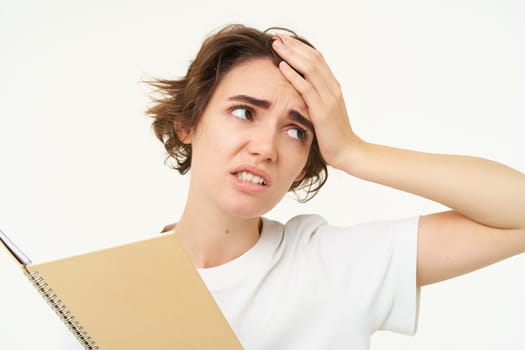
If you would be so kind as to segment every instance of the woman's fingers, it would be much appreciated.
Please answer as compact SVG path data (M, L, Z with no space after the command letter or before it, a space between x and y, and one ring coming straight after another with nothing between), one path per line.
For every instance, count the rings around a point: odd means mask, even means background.
M318 91L310 82L306 80L294 69L285 61L280 61L279 68L285 77L301 95L305 100L310 108L315 108L315 104L316 105L320 103L320 95Z
M339 88L338 84L330 69L326 63L321 53L313 48L300 41L289 36L280 35L276 37L273 46L276 51L280 56L285 61L298 72L303 75L305 80L309 81L313 86L321 95L325 92L332 93Z
M321 54L316 50L300 41L288 36L277 36L273 44L274 49L283 60L278 66L284 76L301 95L308 107L321 153L329 165L340 169L345 152L349 149L348 145L357 139L351 128L340 86Z

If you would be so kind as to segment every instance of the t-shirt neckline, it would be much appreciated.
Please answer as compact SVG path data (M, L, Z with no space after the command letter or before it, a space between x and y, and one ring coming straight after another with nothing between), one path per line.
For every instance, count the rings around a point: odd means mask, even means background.
M248 276L270 264L273 257L271 253L275 251L282 239L283 232L283 228L282 224L261 216L262 224L261 234L257 242L253 246L240 256L226 263L217 266L205 268L196 268L209 290L225 289L241 282Z

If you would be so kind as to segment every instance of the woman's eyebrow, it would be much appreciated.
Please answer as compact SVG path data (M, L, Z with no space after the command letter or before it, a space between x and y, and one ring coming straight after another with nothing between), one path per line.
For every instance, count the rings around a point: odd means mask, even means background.
M267 109L271 106L271 102L266 100L256 98L251 96L245 95L234 95L236 96L229 97L228 100L248 103L261 108ZM296 110L292 109L289 112L290 118L306 127L308 129L314 134L314 129L313 125L309 120Z
M228 98L228 100L243 102L244 102L266 109L267 109L271 106L271 102L266 100L259 99L246 95L236 95Z
M310 121L305 117L297 111L292 109L292 110L289 111L289 114L292 119L301 124L311 131L311 132L315 134L315 132L314 127L311 121Z

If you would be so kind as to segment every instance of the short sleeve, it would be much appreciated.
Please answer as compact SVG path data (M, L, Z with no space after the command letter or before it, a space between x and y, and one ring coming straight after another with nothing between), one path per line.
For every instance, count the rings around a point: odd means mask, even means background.
M312 216L307 218L299 218L298 231L302 232L303 252L310 256L310 260L318 261L315 266L319 266L318 278L335 287L332 295L340 301L340 307L347 312L359 314L359 322L371 334L378 330L387 330L404 334L414 334L417 327L419 303L419 290L416 285L417 244L419 217L412 217L399 220L371 222L348 227L336 227L328 225L321 217Z
M382 287L383 293L379 294L375 305L380 324L379 329L392 331L411 335L415 333L417 329L419 310L419 303L420 289L417 285L416 279L417 261L417 243L419 218L414 218L410 219L392 222L390 230L393 237L392 254L390 264L386 268L386 277ZM388 311L383 312L383 308Z

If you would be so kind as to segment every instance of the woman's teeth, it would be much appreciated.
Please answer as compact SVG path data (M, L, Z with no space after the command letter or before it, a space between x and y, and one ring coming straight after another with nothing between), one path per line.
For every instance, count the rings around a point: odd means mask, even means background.
M248 172L243 171L236 174L235 175L236 177L242 181L249 182L256 184L262 185L266 185L266 183L263 178L260 177L256 175L252 174Z

